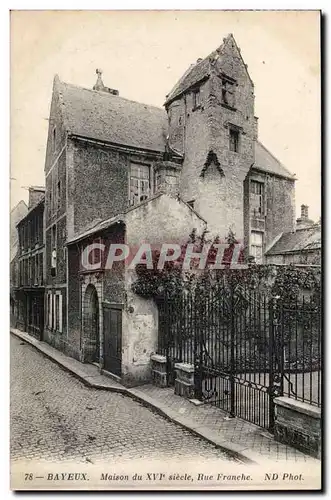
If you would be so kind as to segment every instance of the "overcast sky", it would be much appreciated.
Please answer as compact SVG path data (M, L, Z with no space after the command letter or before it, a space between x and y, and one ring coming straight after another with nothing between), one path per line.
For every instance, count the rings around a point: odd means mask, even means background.
M44 185L44 161L53 77L56 72L63 81L91 88L96 80L95 68L102 68L104 84L119 90L122 97L162 107L166 95L190 64L217 48L228 33L233 33L255 86L255 115L259 117L259 140L299 178L296 184L296 204L298 217L301 203L309 204L309 215L316 220L320 215L320 79L319 16L317 12L154 11L138 12L81 11L16 11L11 18L11 207L21 199L27 200L27 186L32 185Z

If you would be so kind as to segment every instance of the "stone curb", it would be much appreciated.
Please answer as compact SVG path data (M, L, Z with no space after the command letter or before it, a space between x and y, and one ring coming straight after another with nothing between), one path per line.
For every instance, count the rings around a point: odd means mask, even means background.
M119 393L129 397L157 412L168 420L179 425L191 433L201 438L237 459L247 464L262 464L269 460L269 459L261 455L253 453L245 449L241 449L239 445L229 442L223 437L216 438L212 435L212 431L203 428L203 426L199 426L188 418L179 416L165 405L157 405L154 400L145 395L139 394L139 389L135 388L130 389L123 387L101 385L87 380L91 376L85 376L80 374L61 360L53 356L43 348L42 344L37 340L33 338L28 338L15 329L10 328L10 333L33 347L40 352L46 357L54 362L63 369L69 372L83 383L87 387L99 390L104 390Z

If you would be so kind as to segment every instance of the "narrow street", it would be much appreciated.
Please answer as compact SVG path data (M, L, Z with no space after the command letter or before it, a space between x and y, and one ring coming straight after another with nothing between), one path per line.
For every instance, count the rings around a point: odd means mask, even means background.
M232 459L212 445L193 435L129 398L120 394L88 388L72 376L24 342L11 335L11 406L11 460L28 459L35 460L89 462L94 463L116 459L123 461L142 458L155 459L177 459L203 461L216 458L222 461L228 461Z

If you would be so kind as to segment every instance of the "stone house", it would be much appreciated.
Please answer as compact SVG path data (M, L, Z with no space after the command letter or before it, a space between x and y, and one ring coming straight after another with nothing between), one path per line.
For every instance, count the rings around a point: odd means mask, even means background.
M44 188L36 187L29 187L29 194L28 213L17 223L18 239L17 266L18 270L18 279L15 285L16 309L15 314L16 318L16 327L30 333L41 340L43 339L44 321L44 257L45 253L44 236L44 224L45 192Z
M10 212L10 320L11 324L15 324L17 311L16 290L15 290L18 285L19 276L18 261L18 236L17 225L20 220L25 216L28 211L28 207L22 199Z
M282 231L294 231L294 177L258 140L257 118L254 113L254 86L233 36L229 35L219 48L190 67L166 97L165 110L126 99L120 96L118 91L105 86L98 69L96 83L92 90L61 82L58 76L54 78L45 164L45 284L46 302L44 340L82 361L97 362L101 368L118 376L124 383L133 384L148 378L148 365L150 354L155 349L157 322L154 306L132 294L130 285L135 276L124 263L111 270L106 269L100 257L93 271L80 268L85 247L97 241L108 248L111 243L126 244L131 248L143 242L178 242L187 238L193 229L201 232L207 227L210 236L225 239L231 229L245 247L246 256L253 255L257 262L263 262L266 249Z
M279 235L265 254L265 259L267 264L280 264L284 265L288 264L311 265L321 266L321 245L322 241L321 230L321 222L316 223L308 217L308 205L301 205L301 217L297 219L295 231L289 232L283 232Z

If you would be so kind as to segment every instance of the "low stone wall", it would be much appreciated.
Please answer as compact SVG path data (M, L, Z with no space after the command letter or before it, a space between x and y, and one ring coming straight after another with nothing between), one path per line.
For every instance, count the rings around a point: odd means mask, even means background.
M275 428L275 439L283 444L287 444L305 453L317 458L321 458L321 412L320 408L286 397L279 397L274 400L276 409Z

